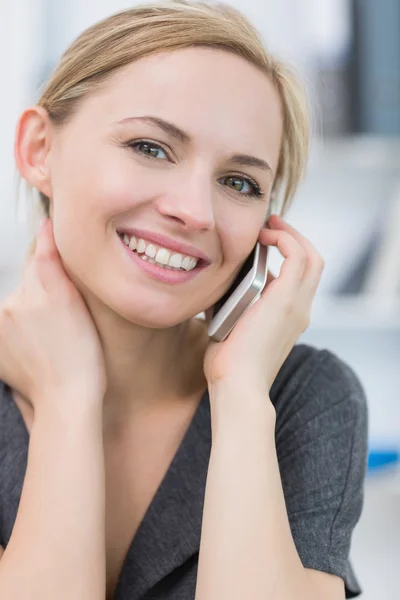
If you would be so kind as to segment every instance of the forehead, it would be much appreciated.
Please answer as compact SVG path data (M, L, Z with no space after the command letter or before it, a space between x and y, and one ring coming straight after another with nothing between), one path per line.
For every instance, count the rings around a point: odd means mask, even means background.
M195 47L145 57L120 69L107 80L103 89L92 98L87 116L101 120L103 114L105 125L128 117L152 114L174 123L199 141L216 141L216 135L220 143L230 145L238 140L244 143L248 140L262 151L267 141L280 139L282 126L281 102L277 91L266 74L243 58L227 51L211 48Z

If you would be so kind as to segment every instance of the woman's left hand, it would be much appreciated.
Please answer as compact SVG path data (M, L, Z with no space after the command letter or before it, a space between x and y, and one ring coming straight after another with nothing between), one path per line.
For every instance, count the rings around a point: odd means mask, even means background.
M268 222L269 229L263 229L260 233L258 240L261 244L268 246L276 246L285 259L283 263L278 277L268 276L267 284L257 302L245 311L227 338L222 342L210 341L204 357L204 371L210 391L225 384L231 389L251 388L259 390L268 396L272 384L282 365L299 337L309 326L312 303L324 268L324 261L313 245L296 230L277 215L272 215ZM206 321L209 322L211 311L206 311Z

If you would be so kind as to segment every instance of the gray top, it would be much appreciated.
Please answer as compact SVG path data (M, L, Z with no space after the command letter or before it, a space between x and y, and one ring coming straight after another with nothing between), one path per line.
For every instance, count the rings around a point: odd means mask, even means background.
M351 536L362 510L364 481L367 463L368 415L364 390L353 370L329 351L299 344L294 347L281 369L271 389L271 398L276 410L276 446L290 526L297 550L304 566L340 576L346 583L346 599L360 596L361 590L349 560ZM114 600L194 600L205 486L211 447L211 430L209 396L207 391L203 397L180 446L151 504L132 541L119 578ZM9 387L0 381L0 545L6 547L11 535L17 512L27 464L29 435L21 415L11 396Z

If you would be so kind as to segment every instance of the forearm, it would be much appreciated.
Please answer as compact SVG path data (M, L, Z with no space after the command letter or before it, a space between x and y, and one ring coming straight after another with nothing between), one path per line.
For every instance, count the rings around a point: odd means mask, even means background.
M63 415L53 412L36 416L31 430L27 469L18 512L11 538L0 563L0 597L9 600L98 600L105 598L105 483L102 429L102 404Z
M290 529L281 482L275 446L275 414L268 398L255 398L249 391L240 397L237 391L220 390L217 397L210 397L213 429L212 434L212 445L205 496L196 595L196 600L241 600L246 597L255 600L313 600L309 590L307 576L296 550ZM240 403L247 403L240 411Z

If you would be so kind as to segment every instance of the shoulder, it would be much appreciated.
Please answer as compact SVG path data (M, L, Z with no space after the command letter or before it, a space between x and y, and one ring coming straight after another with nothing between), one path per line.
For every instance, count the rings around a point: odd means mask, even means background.
M276 429L275 434L277 454L286 507L294 542L304 567L340 576L346 583L346 598L360 595L360 587L349 561L351 537L362 511L368 454L368 433L367 400L363 386L354 370L344 361L330 351L301 344L295 346L280 370L271 390L271 399L276 409Z
M276 415L276 423L275 434L278 457L282 467L287 459L291 474L296 475L293 471L294 462L298 465L297 477L304 477L306 472L313 478L318 472L317 464L323 470L325 479L329 465L332 477L335 469L340 477L344 476L348 457L358 469L361 476L365 470L368 450L368 410L366 393L358 376L348 364L330 351L301 344L294 347L281 369L271 389L271 400L275 407ZM339 457L345 459L341 463Z
M350 366L330 351L317 349L306 345L300 345L295 347L282 368L271 399L276 407L276 428L275 435L277 452L283 481L287 484L288 500L291 509L297 511L301 504L309 508L313 500L312 489L317 497L321 497L323 488L331 496L343 497L345 490L353 494L352 503L360 503L368 456L368 415L366 394L358 377ZM304 502L300 501L301 489L304 493ZM293 489L298 491L292 496Z
M339 357L327 349L320 349L304 344L299 344L294 347L281 368L271 389L271 400L276 408L277 418L284 416L288 417L292 409L297 413L301 412L311 418L314 414L340 405L342 410L346 409L346 415L351 418L366 417L367 409L367 402L365 390L358 376L352 367Z

